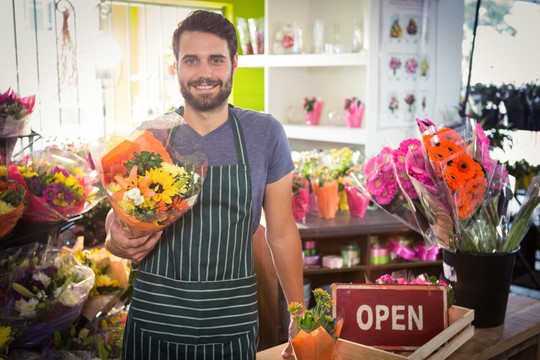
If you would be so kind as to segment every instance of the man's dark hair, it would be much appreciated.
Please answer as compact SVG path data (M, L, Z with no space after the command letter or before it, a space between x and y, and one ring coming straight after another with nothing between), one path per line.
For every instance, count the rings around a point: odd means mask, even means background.
M182 33L186 31L191 31L211 33L227 41L230 54L231 62L233 60L238 48L236 30L233 24L226 18L218 13L202 10L196 10L179 23L173 35L172 44L175 57L178 61L179 47L179 40Z

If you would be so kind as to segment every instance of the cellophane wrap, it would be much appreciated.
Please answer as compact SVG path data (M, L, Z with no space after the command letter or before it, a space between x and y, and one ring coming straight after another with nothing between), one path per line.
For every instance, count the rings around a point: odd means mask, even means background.
M93 160L106 193L113 209L118 216L125 232L131 237L147 235L161 230L171 224L196 204L205 177L208 161L201 143L196 140L192 130L180 115L171 112L150 121L143 122L137 129L126 136L113 135L104 147L91 149Z

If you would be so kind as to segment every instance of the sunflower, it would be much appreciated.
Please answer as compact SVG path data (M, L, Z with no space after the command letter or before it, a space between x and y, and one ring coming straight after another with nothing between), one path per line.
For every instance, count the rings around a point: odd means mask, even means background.
M150 176L151 181L150 182L149 188L155 192L155 195L151 198L155 201L158 202L162 200L168 204L172 203L172 198L178 194L178 189L173 186L174 182L174 178L172 176L162 169L154 168L146 172L146 176Z

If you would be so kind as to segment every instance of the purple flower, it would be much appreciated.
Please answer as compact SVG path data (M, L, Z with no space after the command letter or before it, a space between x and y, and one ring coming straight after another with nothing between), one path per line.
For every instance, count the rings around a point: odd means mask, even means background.
M30 193L35 196L40 196L42 192L42 186L41 181L40 181L38 176L32 176L34 177L26 178L26 182L28 186Z
M69 177L70 175L68 171L61 167L57 165L51 170L53 174L60 173L62 173L65 177Z
M63 185L59 183L55 183L48 185L43 192L42 195L47 203L50 205L52 205L54 201L58 198L58 194L62 192L63 190Z

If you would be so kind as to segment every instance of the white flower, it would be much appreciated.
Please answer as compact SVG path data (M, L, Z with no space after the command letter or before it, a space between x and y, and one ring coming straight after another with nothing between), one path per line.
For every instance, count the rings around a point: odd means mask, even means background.
M134 188L125 192L123 198L124 201L134 200L134 199L139 197L140 196L141 196L140 190L138 188Z
M39 303L38 299L32 298L31 298L27 301L23 300L25 299L17 300L15 303L15 308L19 313L21 317L25 318L34 316L36 313L36 308Z
M137 206L142 204L143 202L144 204L144 196L140 195L134 198L133 199L134 205L136 205Z
M58 299L60 302L62 304L69 307L72 307L79 304L81 300L81 295L76 287L72 284L71 284L66 287L66 288L60 295Z
M50 284L51 278L44 273L43 272L33 273L32 278L33 280L41 282L45 287L46 287Z

